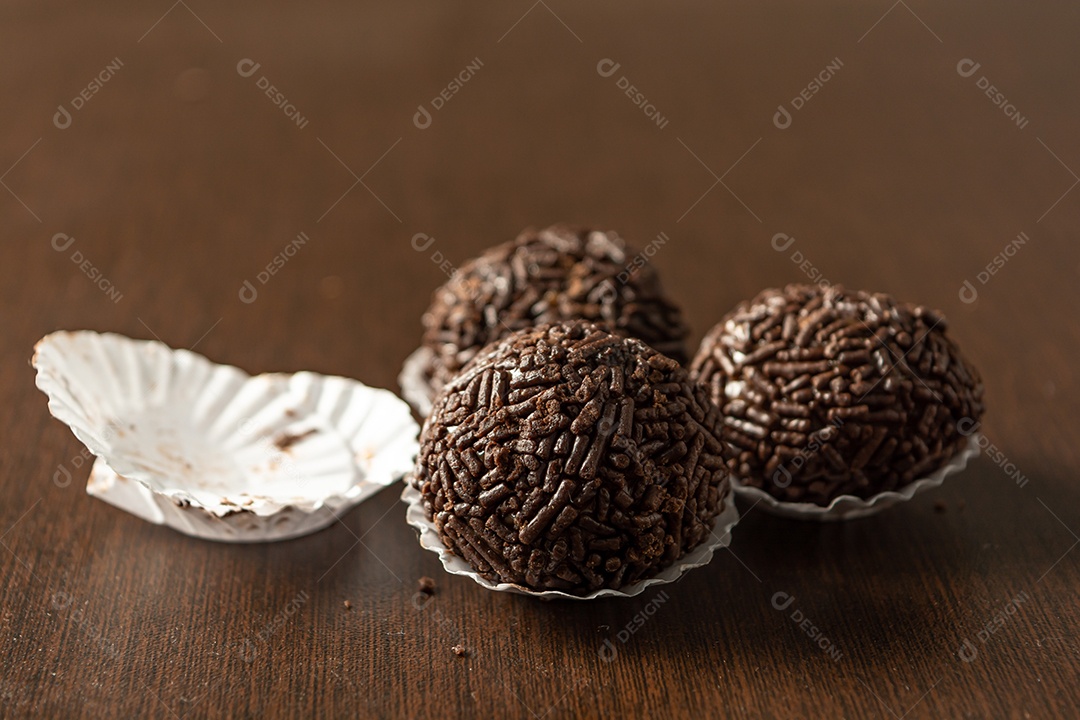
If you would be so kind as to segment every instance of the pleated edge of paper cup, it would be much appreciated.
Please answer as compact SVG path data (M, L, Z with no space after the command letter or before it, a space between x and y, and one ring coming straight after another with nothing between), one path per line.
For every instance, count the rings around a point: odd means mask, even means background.
M424 511L420 492L410 483L410 476L404 478L405 485L401 498L407 505L406 521L419 531L419 540L422 548L437 553L444 568L450 574L468 577L486 589L524 595L545 600L590 600L608 598L627 598L639 595L650 587L674 582L688 571L708 564L716 551L730 544L732 529L739 523L740 517L732 492L725 499L726 507L718 516L711 531L709 540L698 546L656 575L639 581L620 590L602 589L583 596L555 590L538 592L512 583L495 583L476 573L465 560L452 553L444 544L433 522L427 519Z
M404 399L420 417L425 418L432 412L434 398L430 386L424 375L424 371L430 360L432 352L429 348L421 346L411 353L404 362L398 377L398 382Z
M297 537L323 529L338 517L407 474L412 469L417 450L419 429L405 402L390 390L367 385L355 379L306 371L251 374L238 367L217 362L190 350L172 347L160 341L135 338L116 333L87 330L59 330L39 339L34 347L35 386L47 396L49 413L66 425L96 459L86 487L88 494L149 522L164 525L194 537L225 542L266 542ZM366 458L368 467L355 467L362 461L354 456L353 482L338 490L300 498L259 495L260 505L247 508L239 498L227 506L209 506L190 496L188 486L171 478L165 485L149 483L116 470L112 458L124 456L125 450L104 451L86 428L97 428L100 422L89 416L85 408L72 406L70 398L71 370L63 361L71 346L92 343L107 350L160 353L160 362L174 368L183 362L237 374L242 388L248 383L270 380L282 383L273 393L296 393L293 382L306 382L339 389L343 393L363 392L363 400L373 406L382 400L392 400L408 440L401 449L395 449L403 433L394 434ZM330 424L350 451L360 434L346 435L312 406L296 420L316 420ZM384 462L378 473L372 473L371 462L381 454ZM100 364L102 373L116 370L111 365L85 360L89 365ZM139 492L121 493L121 488L137 483ZM248 531L242 522L247 520L255 527ZM124 494L130 502L113 500ZM267 402L278 400L277 394L271 394ZM43 360L51 353L57 355L50 361ZM151 376L139 376L147 383Z
M882 492L869 498L861 498L851 495L842 495L833 499L827 507L809 503L795 503L780 501L762 489L744 484L739 479L732 477L733 492L740 497L753 502L753 506L780 517L810 521L831 522L850 520L871 516L889 507L911 500L915 495L940 486L949 475L962 471L972 459L980 453L980 436L977 432L970 437L967 445L953 456L950 461L928 477L917 479L899 490Z
M141 482L125 478L116 473L102 457L96 457L86 487L88 495L146 522L164 527L190 537L211 542L231 544L250 544L280 542L300 538L323 530L380 488L372 486L365 495L345 501L341 504L326 502L316 509L285 508L271 515L257 515L243 511L231 516L221 516L200 505L179 506L166 496L153 490Z

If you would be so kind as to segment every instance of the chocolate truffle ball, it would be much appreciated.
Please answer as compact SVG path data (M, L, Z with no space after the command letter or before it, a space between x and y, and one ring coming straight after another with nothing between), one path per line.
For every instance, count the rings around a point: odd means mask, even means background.
M723 437L735 450L729 462L733 477L745 484L763 489L781 501L813 503L824 506L841 494L867 498L884 491L896 490L939 469L968 442L967 434L983 413L983 387L978 374L947 335L944 316L926 307L899 303L887 295L792 284L782 290L770 289L739 305L707 334L691 366L691 374L710 388L711 397L725 415Z
M545 323L582 318L605 326L613 333L638 339L682 363L687 360L684 342L687 330L678 307L668 299L650 262L633 262L639 256L615 233L558 225L542 230L525 229L514 241L496 246L461 266L448 282L435 291L431 305L423 317L423 345L432 352L426 374L434 394L483 347L515 331Z
M557 590L580 595L603 588L619 588L653 575L708 538L729 494L719 415L705 387L692 382L681 365L637 340L619 337L594 324L575 320L518 331L483 351L442 390L422 431L421 448L411 482L420 490L425 510L447 547L489 580L514 584L534 591Z

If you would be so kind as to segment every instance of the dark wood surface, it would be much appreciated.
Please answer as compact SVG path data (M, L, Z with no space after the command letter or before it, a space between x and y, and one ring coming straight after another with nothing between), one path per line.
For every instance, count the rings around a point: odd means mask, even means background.
M549 0L484 7L451 3L251 3L229 9L193 0L86 8L13 2L0 9L1 180L0 211L0 717L507 716L511 717L1074 717L1080 703L1078 623L1078 333L1080 181L1078 7L1073 4L771 2L577 5ZM419 315L447 269L524 228L562 220L599 224L644 247L661 232L671 239L650 258L687 311L696 341L726 310L761 288L804 279L795 250L827 279L939 307L986 380L988 411L984 430L996 447L939 490L871 519L821 527L749 512L712 564L631 601L550 604L488 591L442 571L435 556L419 548L394 485L315 536L275 545L230 546L200 541L148 524L84 495L88 465L72 433L49 415L28 363L36 339L59 328L108 330L190 348L253 372L310 369L396 389L397 369L419 339ZM773 116L831 63L836 71L781 130ZM473 76L419 129L413 116L471 63ZM264 285L256 275L301 231L311 240ZM111 75L61 129L53 117L104 71ZM1022 232L1029 238L984 285L977 275ZM306 121L300 128L257 86L264 75ZM618 87L624 76L663 117L661 128ZM1022 117L1021 128L979 86L985 76ZM417 580L427 574L439 583L430 603L414 602ZM116 289L112 299L79 266L84 258ZM257 301L245 305L237 296L246 279L257 285ZM829 643L830 655L798 623L804 616ZM417 232L436 238L424 253L411 247ZM784 253L772 249L777 232L796 238ZM965 279L979 291L975 303L960 300ZM237 72L243 58L261 63L249 78ZM964 58L981 64L969 78L956 69ZM52 246L58 232L76 239L64 252ZM621 65L609 78L596 69L607 58ZM785 610L774 609L778 592L795 598Z

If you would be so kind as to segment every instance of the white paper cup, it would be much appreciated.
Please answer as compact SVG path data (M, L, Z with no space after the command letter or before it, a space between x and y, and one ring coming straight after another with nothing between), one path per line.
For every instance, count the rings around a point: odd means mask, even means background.
M438 554L444 568L448 573L468 577L478 584L490 590L520 594L542 599L590 600L612 597L624 598L637 596L652 586L670 583L679 579L686 571L708 564L717 550L730 544L732 530L739 521L739 514L735 504L733 495L729 494L725 500L726 506L717 518L710 536L706 541L654 576L640 580L619 590L603 589L582 596L556 590L536 591L511 583L496 583L476 573L466 561L453 553L445 546L433 522L426 517L420 492L406 479L402 500L407 504L406 521L419 531L419 539L421 547Z
M782 502L762 489L748 485L733 477L732 486L734 493L769 513L786 518L824 522L850 520L872 515L894 505L911 500L915 495L941 485L947 476L963 470L971 458L978 455L980 451L977 434L970 438L968 444L947 463L930 476L916 480L899 490L883 492L868 498L861 498L850 495L842 495L833 499L827 507L809 503Z
M430 413L433 406L434 394L425 375L425 370L432 356L432 351L425 347L419 347L408 356L403 365L398 380L404 399L410 404L420 417L426 418Z
M216 364L199 355L151 341L135 340L118 335L84 331L54 333L37 342L34 360L38 386L49 398L49 408L97 458L87 492L142 518L205 539L236 542L279 540L314 532L411 469L418 447L418 428L406 404L389 391L369 387L350 379L307 373L250 376L235 367Z

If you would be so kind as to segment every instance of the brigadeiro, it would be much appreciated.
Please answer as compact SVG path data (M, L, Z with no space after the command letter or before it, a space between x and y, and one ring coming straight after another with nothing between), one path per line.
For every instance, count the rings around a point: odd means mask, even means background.
M601 324L621 336L638 338L655 349L681 362L686 362L685 338L688 332L679 309L666 295L651 264L632 261L637 256L616 233L557 224L542 230L526 229L515 240L494 247L461 266L449 281L435 291L430 307L423 317L423 347L428 350L424 375L431 397L483 347L518 330L549 322L583 319Z
M657 573L709 538L718 515L730 501L719 415L705 387L692 382L681 365L638 340L618 336L593 323L573 321L520 330L484 350L441 391L422 431L421 448L411 482L420 491L424 511L446 546L484 578L537 592L556 590L579 596L604 588L618 589Z
M709 387L712 398L725 415L723 437L735 449L729 461L734 483L761 489L781 502L827 506L841 495L865 499L904 487L942 468L968 445L970 430L983 414L983 386L979 376L947 334L944 316L926 307L898 302L888 295L812 285L790 285L785 288L765 290L749 302L741 303L707 334L691 366L691 374Z

